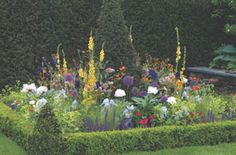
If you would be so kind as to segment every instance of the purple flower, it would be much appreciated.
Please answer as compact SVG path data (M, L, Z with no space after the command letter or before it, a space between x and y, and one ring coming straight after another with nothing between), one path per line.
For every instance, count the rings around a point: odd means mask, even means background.
M96 84L96 88L102 87L101 86L101 85L99 81L97 81Z
M161 97L160 101L163 102L167 102L168 97L165 95Z
M75 82L75 88L80 88L80 82L81 81L77 80Z
M73 78L72 74L66 74L64 78L64 82L65 81L71 82L73 79Z
M122 82L123 82L124 85L128 87L132 86L134 82L134 77L128 75L124 77Z
M147 91L143 90L141 92L140 90L139 96L141 97L145 97L147 95Z
M159 87L158 83L153 81L154 82L152 82L149 84L150 86L159 88Z
M131 90L131 96L139 96L139 89L137 87L133 87Z
M157 80L158 79L158 75L157 75L156 71L155 71L151 69L150 71L149 69L149 75L151 76L153 80Z
M78 96L78 91L77 90L73 90L71 93L71 96L75 97Z

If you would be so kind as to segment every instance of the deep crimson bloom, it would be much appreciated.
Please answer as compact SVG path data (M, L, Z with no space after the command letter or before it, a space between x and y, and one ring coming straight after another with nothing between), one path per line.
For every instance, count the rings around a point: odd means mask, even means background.
M151 123L155 122L154 121L155 115L150 115L149 118Z
M136 113L135 111L135 116L139 117L142 116L141 112L137 111Z
M149 115L151 116L148 118L153 119L155 118L155 115Z
M143 119L139 121L139 124L143 125L147 125L148 121L148 118L143 118Z
M194 117L194 112L189 112L189 115L192 117Z
M203 116L203 112L198 112L198 116L201 117Z
M199 89L200 88L196 85L193 85L192 88L193 91L198 91Z

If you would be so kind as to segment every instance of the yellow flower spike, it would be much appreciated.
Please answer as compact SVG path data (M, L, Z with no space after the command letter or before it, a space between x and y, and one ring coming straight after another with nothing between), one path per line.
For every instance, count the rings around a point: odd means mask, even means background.
M102 50L100 52L100 62L102 63L104 61L105 55L104 49L102 47Z
M89 39L88 48L90 51L93 51L94 47L94 42L92 34L92 33L91 31Z
M80 68L79 71L79 77L84 78L84 72L82 68Z
M60 46L63 44L59 44L57 47L56 56L56 60L57 62L56 67L59 72L60 72L60 56L59 52Z
M62 49L63 57L63 75L67 74L67 61L66 60L64 51Z

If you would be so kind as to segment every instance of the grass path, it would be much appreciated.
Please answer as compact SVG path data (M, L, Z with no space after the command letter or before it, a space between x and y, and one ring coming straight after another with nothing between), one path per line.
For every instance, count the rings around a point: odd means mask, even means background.
M0 155L26 155L26 154L17 144L6 137L0 133Z
M230 144L222 144L214 146L200 146L186 147L173 149L169 149L153 152L135 152L124 154L125 155L236 155L236 143L232 143Z

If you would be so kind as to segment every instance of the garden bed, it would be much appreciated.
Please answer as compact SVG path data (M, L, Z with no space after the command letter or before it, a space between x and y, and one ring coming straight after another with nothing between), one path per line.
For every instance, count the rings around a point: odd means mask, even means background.
M77 132L79 133L64 134L66 141L65 145L67 148L67 154L73 155L74 154L99 154L120 153L134 151L143 151L158 150L166 148L170 148L186 146L199 145L210 145L217 144L225 142L236 142L236 121L226 121L223 122L200 124L192 126L166 126L144 129L133 129L122 131L113 131L101 132L85 133ZM1 103L0 105L1 109L0 114L0 131L15 141L27 151L30 149L28 143L32 136L32 127L30 123L21 118L6 105Z

